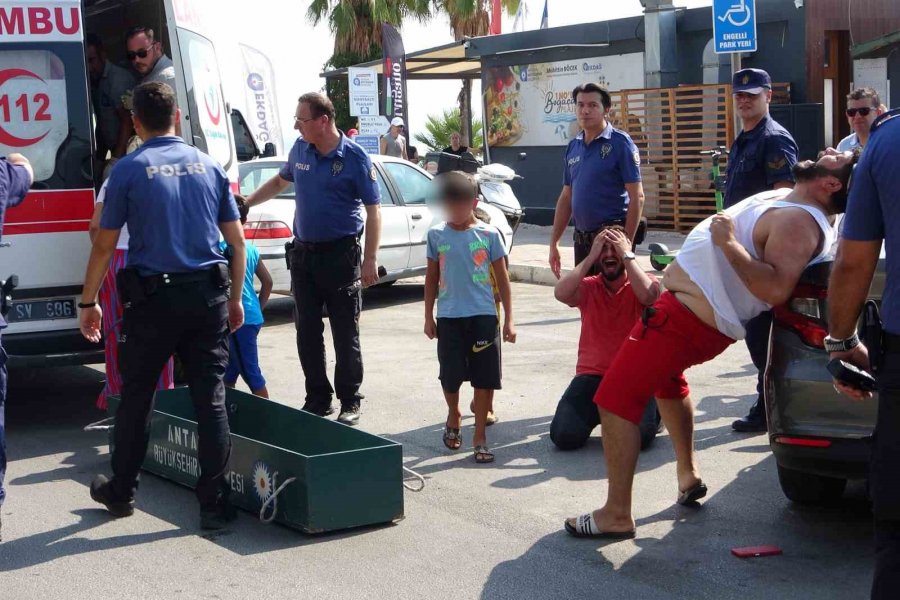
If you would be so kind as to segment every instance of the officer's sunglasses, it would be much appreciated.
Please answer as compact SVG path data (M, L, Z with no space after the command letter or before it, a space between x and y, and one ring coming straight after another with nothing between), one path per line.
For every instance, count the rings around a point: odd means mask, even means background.
M848 117L853 118L858 114L863 117L867 117L874 108L866 107L859 108L847 108L845 112Z
M126 51L126 58L130 61L134 61L137 57L142 59L147 57L150 51L155 43L147 47L136 51Z

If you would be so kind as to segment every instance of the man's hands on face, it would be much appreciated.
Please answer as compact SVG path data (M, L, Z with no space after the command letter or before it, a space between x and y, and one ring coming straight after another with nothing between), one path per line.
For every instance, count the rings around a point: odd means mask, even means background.
M611 245L619 258L624 260L625 254L631 251L633 246L631 242L625 234L616 230L607 229L597 236L597 238L603 238L603 242Z
M714 244L721 248L735 240L735 230L734 223L731 217L724 213L719 213L713 217L710 227L711 237Z
M870 369L870 364L868 351L865 345L861 343L851 350L846 352L834 352L829 356L833 359L840 359L857 367L868 372ZM865 400L871 398L873 394L848 385L836 379L832 379L835 390L857 401Z

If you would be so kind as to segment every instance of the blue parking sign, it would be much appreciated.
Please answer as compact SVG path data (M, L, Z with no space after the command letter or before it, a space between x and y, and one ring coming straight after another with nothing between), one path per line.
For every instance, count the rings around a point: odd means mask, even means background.
M755 0L713 0L712 12L715 47L715 53L719 54L726 53L753 52L757 50L756 16Z

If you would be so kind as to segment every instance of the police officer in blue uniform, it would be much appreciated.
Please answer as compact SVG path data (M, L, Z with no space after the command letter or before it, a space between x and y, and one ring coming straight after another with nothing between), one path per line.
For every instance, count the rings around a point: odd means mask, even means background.
M29 162L25 157L19 154L11 154L5 158L0 158L0 241L2 241L2 226L4 221L6 209L18 205L23 201L30 186L33 181L33 171ZM0 340L0 508L5 500L5 492L4 483L7 462L5 436L5 402L7 387L7 357ZM4 312L0 311L0 334L7 325ZM0 521L0 540L2 540L2 521ZM0 277L7 277L11 273L0 273ZM3 251L0 245L0 254Z
M345 137L336 127L334 105L321 93L308 93L300 97L295 116L295 127L301 134L281 171L248 197L251 206L267 201L294 183L296 203L293 231L295 238L288 253L296 308L295 313L298 352L305 378L306 400L303 409L321 416L331 413L332 396L336 394L342 406L338 421L350 425L358 423L362 396L359 391L364 376L359 337L359 318L362 302L362 287L375 284L378 279L376 258L381 228L380 196L376 172L368 155L359 145ZM323 308L327 308L336 354L335 383L333 388L326 373ZM359 242L364 230L365 234L365 257Z
M747 68L733 75L733 91L735 110L740 117L742 129L729 152L724 203L726 208L760 192L785 187L793 187L794 181L792 169L798 158L798 148L790 133L769 116L769 105L772 95L770 76L765 70ZM754 365L758 371L757 400L747 416L734 422L732 427L739 432L761 432L767 430L763 401L763 375L767 360L768 340L772 319L771 312L767 311L747 323L746 343Z
M879 388L877 420L872 450L870 487L875 525L876 562L871 599L876 600L895 599L900 593L900 206L897 202L897 192L900 188L900 171L897 167L897 157L900 146L900 108L883 115L873 123L867 145L852 176L848 203L842 231L842 236L829 283L829 335L824 342L832 357L847 361L863 369L877 371ZM857 322L879 260L883 242L887 260L885 287L881 307L884 328L879 347L866 348L856 333ZM835 386L857 401L872 395L836 381Z
M99 231L94 241L83 289L80 318L82 334L91 341L100 341L102 312L95 301L123 224L127 224L130 235L128 262L117 278L117 289L125 307L119 347L123 387L113 435L112 480L100 474L91 485L91 497L118 518L133 514L139 471L147 450L149 421L159 372L174 352L183 362L198 423L200 476L195 490L201 507L201 528L220 529L236 515L228 500L224 477L231 450L223 377L228 360L227 336L244 322L241 298L246 259L243 232L227 175L214 160L174 135L178 114L174 90L166 83L150 82L134 88L133 123L144 144L139 150L121 159L111 172ZM220 233L234 252L229 265L219 248Z
M556 277L560 278L561 266L559 242L573 215L575 228L574 241L575 263L580 263L589 254L595 234L605 226L615 224L624 226L628 238L634 243L640 243L638 232L644 200L640 169L640 152L628 134L613 127L607 119L611 104L610 93L604 88L592 82L576 87L572 94L578 123L582 130L568 145L565 156L563 188L557 201L550 243L549 265ZM634 259L634 252L629 252L625 259Z

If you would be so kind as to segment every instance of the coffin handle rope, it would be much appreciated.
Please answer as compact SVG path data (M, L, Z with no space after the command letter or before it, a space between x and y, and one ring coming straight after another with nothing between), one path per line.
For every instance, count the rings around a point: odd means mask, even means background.
M260 510L259 517L260 521L265 524L269 524L273 522L277 513L277 497L287 486L296 481L297 477L291 477L287 479L279 486L275 490L267 500L263 504ZM274 471L272 478L272 484L274 488L277 483L278 471ZM272 510L269 516L265 516L265 512L270 504L272 505Z
M406 472L410 474L417 479L421 483L417 486L412 483L405 481L403 483L404 488L413 492L420 492L424 489L426 485L426 481L424 477L420 474L404 466L403 469Z
M89 424L82 429L86 432L101 431L108 431L114 428L115 417L109 417Z

